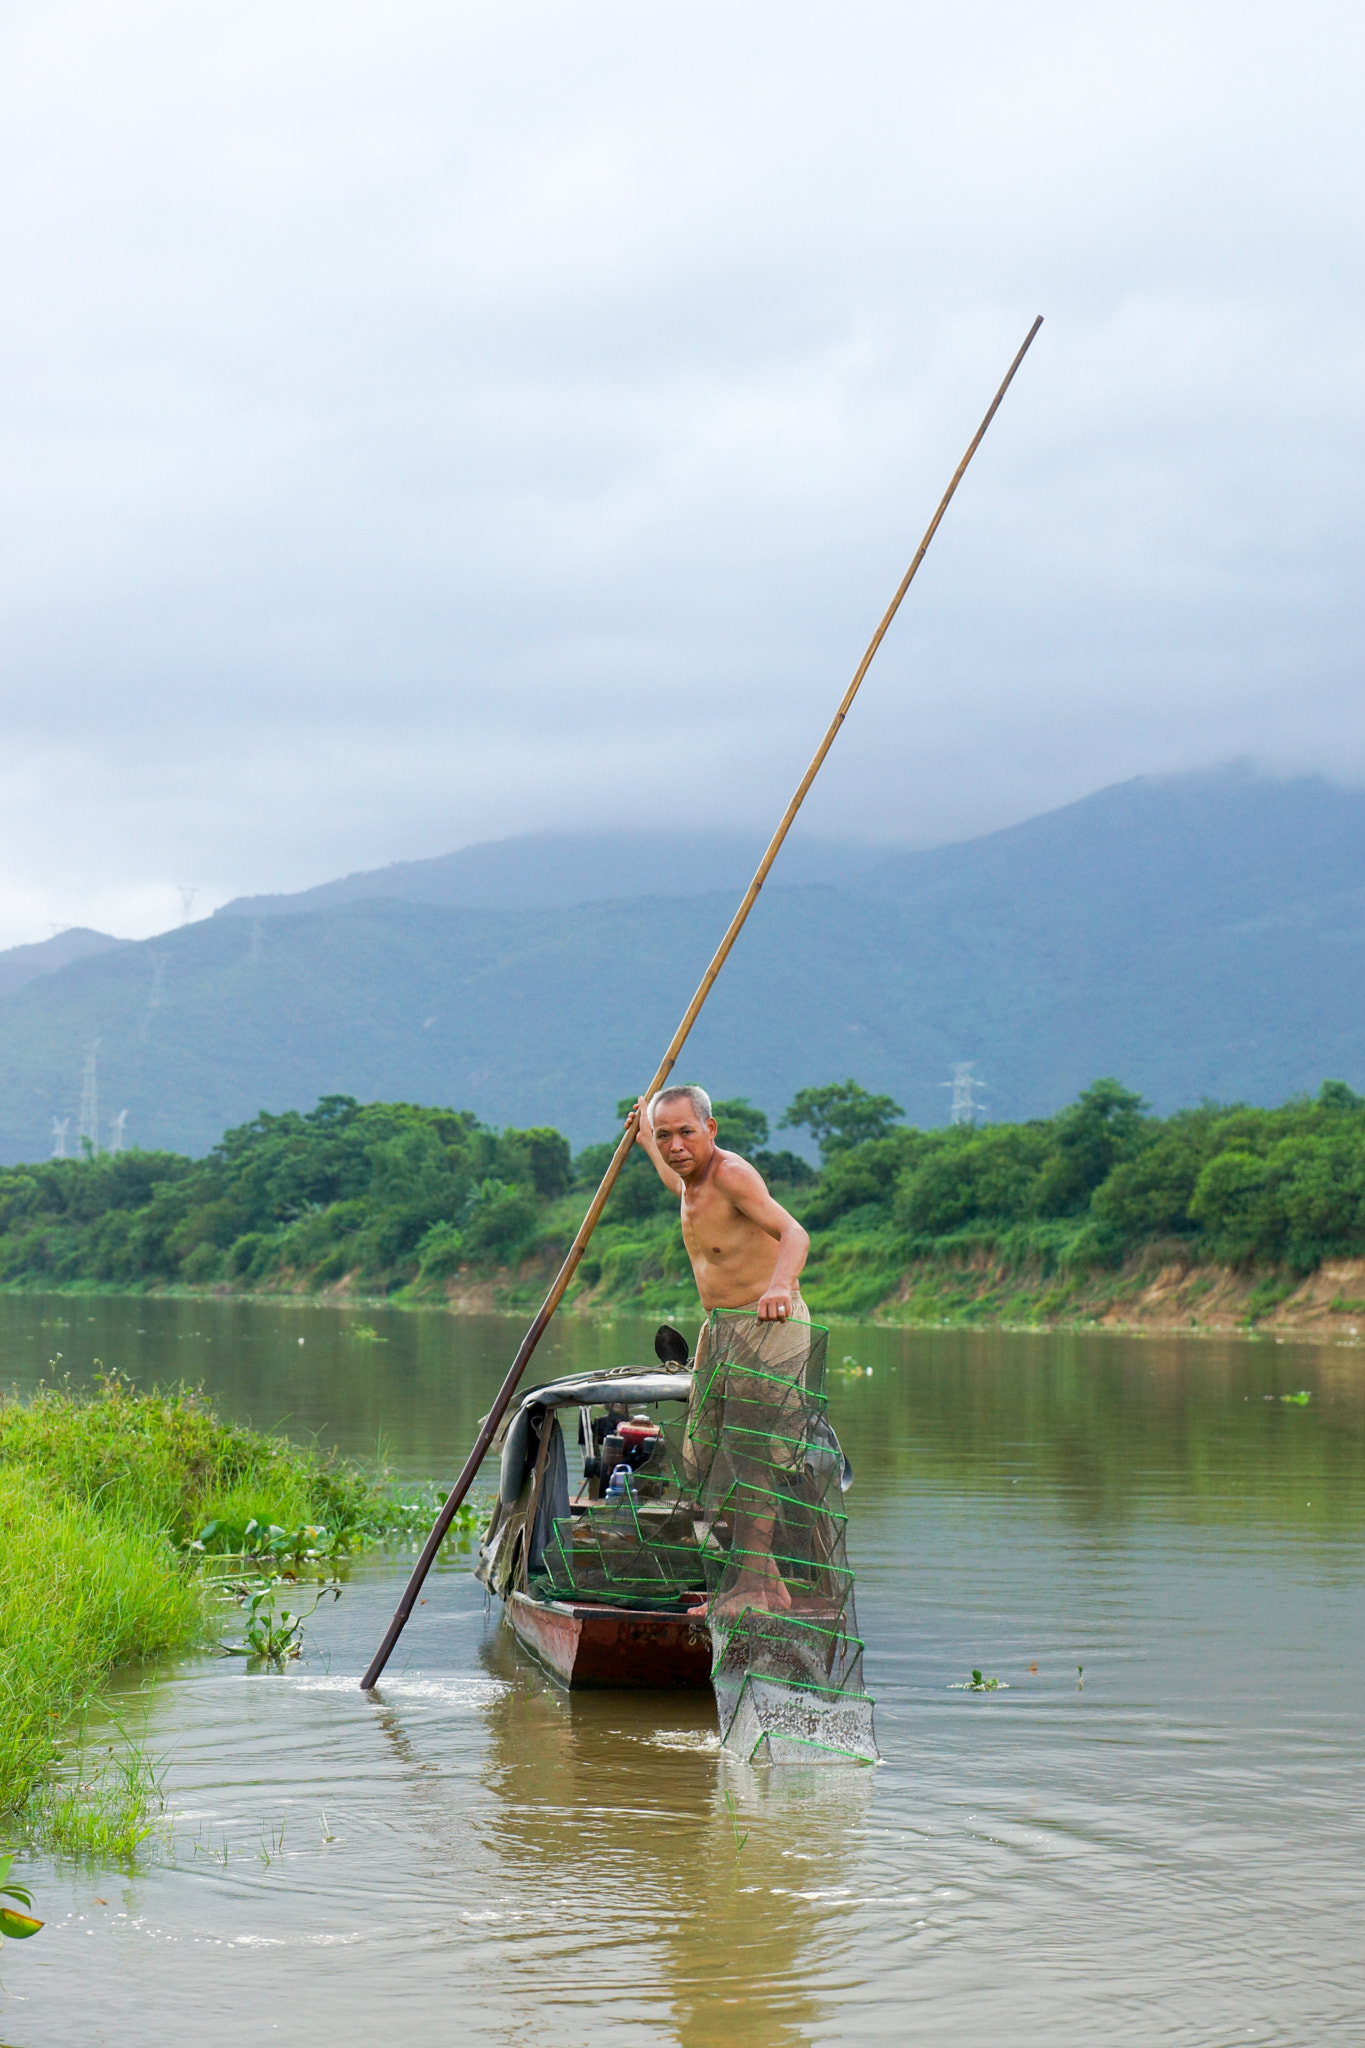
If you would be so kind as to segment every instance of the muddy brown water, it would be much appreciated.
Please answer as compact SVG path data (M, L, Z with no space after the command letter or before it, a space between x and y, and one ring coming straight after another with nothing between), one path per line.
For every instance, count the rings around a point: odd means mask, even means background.
M356 1684L391 1612L409 1560L376 1555L354 1567L342 1600L309 1625L306 1656L281 1676L206 1656L183 1659L122 1700L165 1770L171 1834L136 1872L24 1859L45 1932L1 1958L0 2031L8 2045L442 2042L770 2047L813 2042L1217 2043L1365 2039L1361 1827L1364 1800L1365 1359L1357 1351L1265 1341L840 1328L833 1334L832 1416L856 1467L850 1542L884 1763L877 1770L753 1771L720 1754L708 1695L564 1695L512 1646L458 1551L441 1564L375 1700ZM504 1319L221 1302L0 1298L0 1374L20 1386L115 1364L139 1381L202 1380L225 1414L368 1456L380 1438L404 1475L449 1476L520 1334ZM540 1374L649 1359L651 1322L563 1323L542 1350ZM957 1690L974 1666L1002 1683L989 1694Z

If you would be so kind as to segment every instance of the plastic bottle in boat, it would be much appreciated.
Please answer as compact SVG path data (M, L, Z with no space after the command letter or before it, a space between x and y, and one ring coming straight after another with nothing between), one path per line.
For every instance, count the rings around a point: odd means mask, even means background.
M632 1497L631 1472L629 1464L623 1461L617 1465L612 1473L607 1486L605 1496L606 1500L619 1504L626 1499Z

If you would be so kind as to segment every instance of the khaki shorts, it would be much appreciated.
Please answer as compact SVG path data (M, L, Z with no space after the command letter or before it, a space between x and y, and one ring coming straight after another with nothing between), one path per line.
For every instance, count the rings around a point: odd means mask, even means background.
M783 1361L804 1347L805 1338L798 1340L796 1346L781 1341L793 1324L809 1324L812 1318L800 1292L799 1283L794 1283L790 1290L792 1301L792 1314L783 1321L756 1323L755 1335L763 1350L765 1363L770 1361L779 1371ZM699 1335L694 1357L694 1368L699 1370L705 1361L708 1345L709 1314ZM747 1304L739 1304L731 1313L756 1312L759 1302L755 1300Z
M746 1445L751 1454L780 1471L799 1454L799 1439L792 1436L794 1413L804 1413L804 1384L810 1349L810 1315L797 1286L792 1287L792 1316L782 1321L755 1321L746 1335L747 1369L731 1379L727 1368L724 1407L728 1429L734 1432L735 1445ZM709 1317L699 1337L693 1362L694 1388L688 1421L689 1467L696 1468L697 1452L692 1450L694 1428L702 1409L721 1389L712 1385L707 1368ZM752 1312L757 1302L740 1306Z

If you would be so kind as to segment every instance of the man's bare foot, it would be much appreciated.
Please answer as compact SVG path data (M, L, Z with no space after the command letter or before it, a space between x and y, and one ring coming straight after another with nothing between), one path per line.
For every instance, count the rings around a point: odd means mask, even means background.
M791 1609L793 1599L779 1571L774 1564L766 1571L760 1568L745 1568L720 1595L709 1603L709 1613L723 1617L736 1617L746 1609L755 1608L770 1612L781 1612Z

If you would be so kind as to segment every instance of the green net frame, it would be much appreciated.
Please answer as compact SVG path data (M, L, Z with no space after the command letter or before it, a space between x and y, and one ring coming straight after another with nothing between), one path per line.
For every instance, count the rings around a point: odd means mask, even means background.
M696 1473L709 1540L703 1547L714 1686L724 1746L757 1762L877 1761L872 1702L863 1685L863 1643L858 1633L842 1499L843 1459L826 1418L825 1378L828 1331L809 1322L761 1322L752 1311L715 1311L709 1319L695 1364L696 1383L688 1425L689 1464Z
M684 1608L689 1594L703 1595L706 1583L702 1562L701 1510L687 1472L686 1421L661 1418L658 1446L646 1469L632 1476L630 1490L620 1498L601 1500L553 1523L533 1591L560 1600L583 1599L624 1606Z

